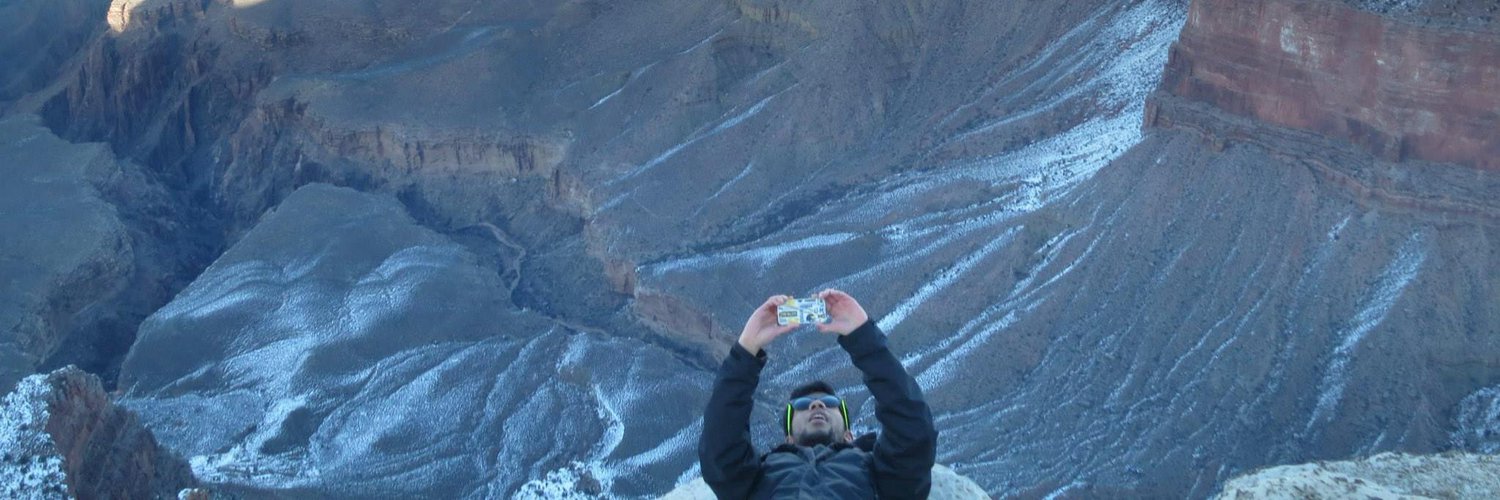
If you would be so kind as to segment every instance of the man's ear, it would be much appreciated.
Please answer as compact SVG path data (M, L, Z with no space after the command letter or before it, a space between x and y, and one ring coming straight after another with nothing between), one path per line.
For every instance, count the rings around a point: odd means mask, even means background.
M853 435L852 431L850 431L846 430L844 437L846 443L853 443L854 439L854 435Z
M795 444L795 442L793 436L789 435L787 435L785 439L785 443L788 444Z

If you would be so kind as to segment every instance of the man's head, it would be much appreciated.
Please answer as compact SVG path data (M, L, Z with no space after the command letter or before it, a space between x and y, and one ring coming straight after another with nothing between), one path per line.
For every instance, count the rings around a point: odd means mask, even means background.
M829 384L822 381L815 381L793 389L784 417L784 430L787 435L787 442L804 446L812 446L818 444L847 443L852 442L853 436L848 427L847 408L842 399L837 397Z

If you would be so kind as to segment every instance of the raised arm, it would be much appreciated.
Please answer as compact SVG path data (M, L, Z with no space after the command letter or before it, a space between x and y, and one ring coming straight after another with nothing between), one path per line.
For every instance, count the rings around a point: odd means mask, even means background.
M748 498L761 476L760 463L750 439L749 421L753 406L753 396L767 358L762 348L795 327L776 325L776 306L786 301L785 296L775 296L767 299L750 317L740 337L720 367L704 416L698 451L703 478L719 498Z
M862 372L864 382L876 401L876 416L882 427L874 451L874 467L876 487L881 498L927 498L931 487L931 470L935 462L937 436L930 410L922 395L921 389L887 347L886 337L853 298L842 292L830 290L821 293L835 320L819 329L840 334L838 342L849 354L854 365Z

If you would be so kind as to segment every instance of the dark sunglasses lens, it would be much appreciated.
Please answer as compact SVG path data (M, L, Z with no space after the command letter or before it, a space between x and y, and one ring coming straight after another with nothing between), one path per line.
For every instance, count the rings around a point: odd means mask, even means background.
M813 401L820 400L826 407L835 408L839 407L841 401L838 397L830 395L826 395L818 398L804 397L795 398L792 402L792 406L794 410L801 411L809 409Z

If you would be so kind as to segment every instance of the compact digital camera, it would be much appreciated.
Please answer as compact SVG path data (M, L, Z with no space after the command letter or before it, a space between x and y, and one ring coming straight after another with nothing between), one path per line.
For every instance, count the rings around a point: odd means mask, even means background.
M807 324L826 323L830 321L827 311L826 303L821 298L815 297L795 299L790 299L777 307L777 323L782 326Z

